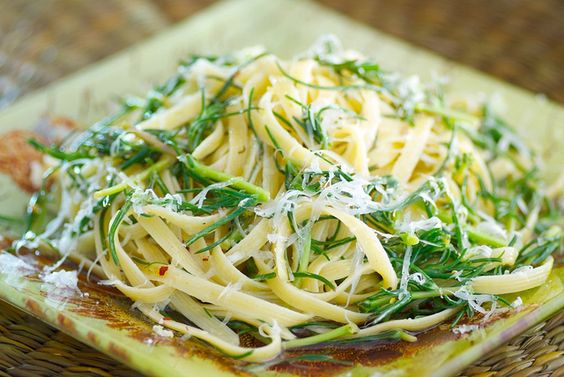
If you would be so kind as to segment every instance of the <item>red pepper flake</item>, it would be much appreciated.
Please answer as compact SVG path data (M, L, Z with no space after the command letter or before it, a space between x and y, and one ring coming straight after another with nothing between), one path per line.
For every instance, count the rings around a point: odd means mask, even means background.
M160 276L164 276L167 271L168 271L169 267L167 266L161 266L159 269L159 274Z

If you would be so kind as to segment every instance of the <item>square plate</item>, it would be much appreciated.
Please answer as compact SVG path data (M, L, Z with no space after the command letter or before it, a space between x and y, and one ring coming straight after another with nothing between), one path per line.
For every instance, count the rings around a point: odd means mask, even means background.
M560 174L564 157L564 109L537 96L450 62L356 23L308 1L264 0L232 0L218 3L188 20L153 38L92 66L23 99L0 113L0 134L16 130L32 130L46 114L64 115L87 125L98 119L107 111L109 101L119 95L141 93L172 74L179 59L190 53L223 53L254 45L263 45L276 54L287 57L306 49L322 34L331 33L337 35L346 47L360 50L373 58L385 68L408 74L416 73L427 79L432 73L445 74L451 79L450 92L455 95L467 93L499 94L505 105L504 116L545 160L544 174L549 178ZM445 326L440 326L421 336L417 347L400 343L374 344L367 348L356 350L352 363L303 362L283 363L266 370L264 365L247 365L243 362L227 358L197 341L162 338L153 333L150 324L130 309L130 303L111 289L103 289L82 279L79 287L89 295L73 299L63 304L54 302L40 291L41 282L33 278L19 278L0 273L0 298L15 305L84 342L148 375L161 376L192 375L203 376L305 374L326 375L343 374L361 376L393 370L395 376L413 376L422 375L445 376L452 375L513 337L564 308L563 267L558 267L544 286L520 294L525 304L520 310L499 315L482 329L464 337L456 336ZM0 172L0 215L21 216L28 195L20 189L9 176ZM29 255L38 264L49 262Z

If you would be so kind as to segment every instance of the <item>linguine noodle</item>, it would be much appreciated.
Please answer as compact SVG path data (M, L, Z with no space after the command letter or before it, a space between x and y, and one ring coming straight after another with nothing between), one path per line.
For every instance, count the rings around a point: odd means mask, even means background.
M147 98L127 98L118 113L67 139L59 146L34 145L45 153L43 187L30 204L28 233L14 245L54 250L66 257L79 259L135 303L135 307L156 324L211 344L226 354L250 361L270 360L286 348L395 331L405 340L416 340L407 332L424 330L450 318L456 322L464 315L487 315L507 302L498 295L518 292L541 285L547 279L554 261L550 253L561 248L558 202L543 193L543 185L536 177L531 153L488 105L446 99L440 85L423 84L415 77L402 78L386 72L359 54L326 43L297 59L284 60L255 48L224 57L194 57L182 63L174 77L148 93ZM241 342L243 332L264 345L250 348Z

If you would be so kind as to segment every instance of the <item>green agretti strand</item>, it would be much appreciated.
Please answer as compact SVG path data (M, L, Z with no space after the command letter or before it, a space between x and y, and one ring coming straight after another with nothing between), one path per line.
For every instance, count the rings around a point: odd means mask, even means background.
M228 183L228 186L245 192L256 197L259 202L266 202L270 200L270 193L262 188L244 180L242 177L236 177L212 168L199 162L189 154L186 154L180 157L181 162L184 162L188 169L197 176L217 182L224 182Z

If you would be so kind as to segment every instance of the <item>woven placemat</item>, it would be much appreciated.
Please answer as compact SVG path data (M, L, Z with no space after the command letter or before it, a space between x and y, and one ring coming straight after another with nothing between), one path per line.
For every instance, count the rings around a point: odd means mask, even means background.
M339 0L318 0L354 18L395 36L427 48L456 61L475 68L532 91L546 94L549 98L564 103L564 1L560 0L379 0L355 1Z
M472 0L317 0L374 27L435 51L443 55L534 91L544 93L554 100L564 102L564 71L561 66L564 59L564 27L562 20L564 0L514 0L510 1ZM58 0L29 1L25 0L0 0L0 108L11 103L17 98L151 35L213 2L209 0L115 0L93 1ZM135 372L106 356L4 303L0 303L0 376L139 376ZM495 353L464 371L463 376L564 376L564 315L561 314L500 348Z

